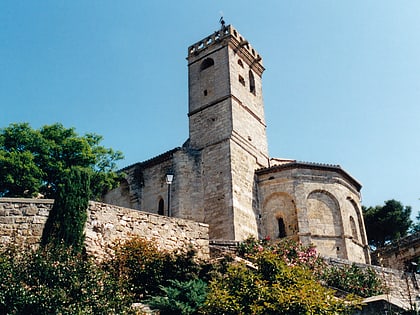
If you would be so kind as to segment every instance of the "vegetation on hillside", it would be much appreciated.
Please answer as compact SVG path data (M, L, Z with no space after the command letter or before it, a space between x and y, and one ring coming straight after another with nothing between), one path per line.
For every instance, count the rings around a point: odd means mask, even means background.
M82 256L66 246L47 246L34 250L24 250L16 248L9 248L1 252L0 257L0 314L35 314L39 315L60 314L130 314L131 297L121 290L117 279L97 266L93 260Z
M356 298L350 295L343 298L335 298L333 290L327 288L320 283L311 269L303 263L291 264L285 261L272 250L261 249L253 258L255 268L250 268L242 264L231 264L226 272L215 277L210 283L209 293L202 309L203 314L253 314L257 315L282 314L298 315L313 314L351 314L359 302Z
M384 287L375 275L353 266L343 269L327 266L318 256L314 248L289 241L275 243L265 240L248 239L240 247L241 256L247 260L246 264L229 257L209 263L198 260L193 251L185 253L159 250L156 243L137 237L115 244L115 255L99 264L90 257L77 253L68 246L46 246L36 250L17 251L9 248L0 252L0 314L27 314L27 309L36 310L36 314L130 314L135 311L130 307L132 303L140 301L160 310L161 314L349 314L361 301L349 292L366 295L381 293ZM329 286L340 288L340 297ZM367 286L369 290L361 290Z

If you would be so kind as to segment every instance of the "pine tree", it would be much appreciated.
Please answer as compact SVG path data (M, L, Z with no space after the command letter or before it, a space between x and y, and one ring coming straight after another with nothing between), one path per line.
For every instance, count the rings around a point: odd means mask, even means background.
M66 174L58 188L58 193L44 228L41 243L42 246L51 245L62 245L70 247L76 252L82 252L84 245L84 228L87 218L87 211L90 194L90 177L86 170L76 167L72 167Z

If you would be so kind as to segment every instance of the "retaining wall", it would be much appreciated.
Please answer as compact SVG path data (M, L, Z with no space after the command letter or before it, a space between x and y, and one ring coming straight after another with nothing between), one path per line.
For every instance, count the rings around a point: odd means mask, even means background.
M160 249L172 251L177 250L186 250L192 247L197 250L197 256L204 259L209 257L208 225L193 221L163 216L97 202L89 201L88 217L85 229L87 252L101 259L104 255L112 253L112 246L116 240L123 240L136 235L155 241ZM0 244L6 245L12 243L29 246L38 246L45 223L54 200L40 199L0 198Z

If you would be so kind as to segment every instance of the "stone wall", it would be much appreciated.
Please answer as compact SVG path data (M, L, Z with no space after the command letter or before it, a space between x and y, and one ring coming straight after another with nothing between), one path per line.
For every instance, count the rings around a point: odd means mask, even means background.
M54 200L27 199L13 198L0 198L0 244L16 243L24 245L33 245L38 243L42 234L43 228L49 213L49 212L53 205Z
M191 246L197 250L198 258L209 258L208 225L188 220L162 216L107 204L90 201L88 211L88 218L86 226L86 243L88 252L98 257L102 257L106 254L112 252L111 247L115 241L125 239L137 235L156 242L161 249L168 250L186 250ZM54 200L0 198L0 244L18 243L17 244L32 246L39 243L43 228Z
M420 256L420 232L410 235L376 250L372 255L372 263L378 265L395 268L396 269L404 270L408 268L412 268L415 266L410 266L411 262L416 262Z

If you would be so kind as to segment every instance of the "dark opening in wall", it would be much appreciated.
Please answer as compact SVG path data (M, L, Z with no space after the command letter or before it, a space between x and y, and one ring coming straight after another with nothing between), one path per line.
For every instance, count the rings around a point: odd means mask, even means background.
M164 215L164 201L162 198L159 200L158 209L158 214L160 215Z
M202 71L214 65L214 60L211 58L206 58L202 63L200 67L200 71Z
M254 94L256 93L255 85L255 81L254 76L251 70L249 72L249 78L250 92Z
M281 238L288 236L286 234L285 224L283 218L279 218L277 219L278 221L278 228L279 232L278 237Z

